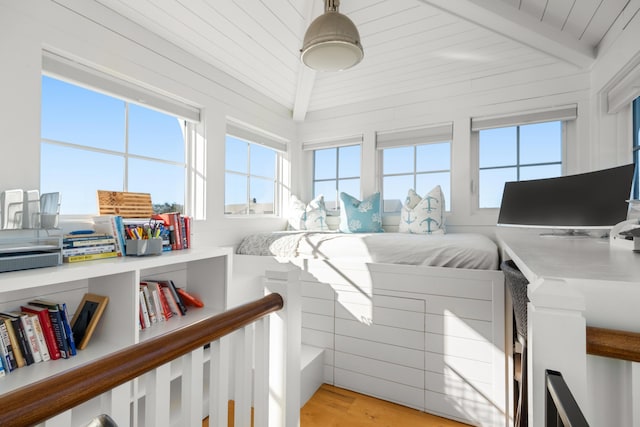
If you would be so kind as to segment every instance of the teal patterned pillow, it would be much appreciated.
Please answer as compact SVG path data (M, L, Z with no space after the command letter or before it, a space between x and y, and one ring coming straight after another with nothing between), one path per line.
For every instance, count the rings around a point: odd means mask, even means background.
M303 230L328 231L329 229L326 223L326 209L323 195L318 196L312 200L307 205L292 194L289 212L289 230Z
M383 232L382 225L382 219L380 211L380 193L376 193L368 197L361 201L353 197L346 193L342 192L340 196L341 217L339 231L346 233L360 233Z
M399 232L423 234L445 234L445 202L443 193L439 185L431 190L424 198L420 197L413 189L409 190L407 197L401 211L399 227Z

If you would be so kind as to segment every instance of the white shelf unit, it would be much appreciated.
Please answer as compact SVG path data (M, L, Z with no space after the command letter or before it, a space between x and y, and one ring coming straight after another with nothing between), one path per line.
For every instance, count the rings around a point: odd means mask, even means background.
M71 317L86 292L109 296L109 303L87 347L71 358L38 363L18 369L0 378L0 395L39 380L69 369L130 345L158 336L227 309L226 288L230 278L229 264L232 253L232 248L198 248L164 253L158 256L112 258L29 270L10 272L0 274L0 310L15 310L33 298L46 298L66 302ZM171 279L179 287L183 287L200 298L206 306L202 308L190 307L184 317L175 317L144 330L139 330L138 321L139 293L139 282L143 279ZM73 425L86 425L84 416L97 416L82 405L73 413ZM137 396L132 401L133 407L137 406Z

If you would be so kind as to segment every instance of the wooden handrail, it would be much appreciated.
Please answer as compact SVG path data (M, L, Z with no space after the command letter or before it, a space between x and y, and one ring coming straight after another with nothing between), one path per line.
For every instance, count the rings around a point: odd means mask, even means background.
M613 358L636 362L640 362L640 333L592 327L587 327L586 335L587 339L587 354Z
M72 369L20 388L0 396L0 427L21 426L37 424L78 405L207 344L251 323L270 313L281 309L284 305L282 297L276 292L260 299L229 310L178 329L172 332L131 346Z

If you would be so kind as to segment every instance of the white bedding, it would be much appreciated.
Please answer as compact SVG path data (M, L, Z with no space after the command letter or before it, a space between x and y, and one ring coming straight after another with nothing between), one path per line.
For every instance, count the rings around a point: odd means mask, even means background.
M497 270L499 262L497 245L489 238L481 234L459 233L432 235L401 233L364 233L312 232L273 232L254 234L244 239L235 253L250 255L263 255L287 258L293 257L360 262L385 263L476 269Z

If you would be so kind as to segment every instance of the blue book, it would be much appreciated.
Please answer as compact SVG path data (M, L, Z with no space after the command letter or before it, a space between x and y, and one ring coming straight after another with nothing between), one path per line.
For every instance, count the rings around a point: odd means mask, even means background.
M76 354L76 348L72 330L69 322L69 318L66 307L66 303L62 303L46 300L39 299L37 300L29 301L28 304L34 305L47 308L49 310L50 318L61 354L62 358L68 358Z

